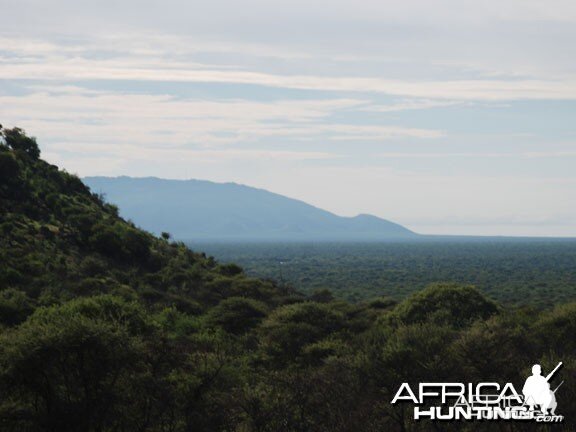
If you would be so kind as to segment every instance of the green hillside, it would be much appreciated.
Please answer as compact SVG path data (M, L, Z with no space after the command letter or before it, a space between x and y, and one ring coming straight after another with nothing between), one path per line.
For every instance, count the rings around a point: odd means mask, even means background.
M558 412L567 419L554 430L573 430L576 417L576 303L568 303L543 311L503 308L472 287L446 283L431 285L398 304L386 297L355 305L334 300L327 290L304 297L282 284L247 277L236 264L223 265L172 240L167 233L157 238L118 216L118 209L90 191L78 178L41 160L37 142L18 129L2 129L0 159L0 432L185 432L424 431L440 429L426 421L414 422L408 406L389 404L401 382L451 382L511 381L519 390L533 363L540 363L546 372L563 360L562 379L567 381L558 393ZM442 423L441 430L496 430L492 422ZM501 430L548 430L520 422L507 424Z
M118 208L90 191L79 178L41 160L36 142L16 129L4 131L6 144L0 148L0 190L2 218L0 228L2 235L0 254L0 284L23 291L34 305L47 305L87 295L112 294L129 300L140 299L155 309L172 304L181 312L198 313L228 297L236 295L248 296L271 303L281 300L279 293L272 283L246 278L239 267L232 265L220 266L212 259L202 254L192 252L182 244L170 242L168 233L159 239L118 217Z

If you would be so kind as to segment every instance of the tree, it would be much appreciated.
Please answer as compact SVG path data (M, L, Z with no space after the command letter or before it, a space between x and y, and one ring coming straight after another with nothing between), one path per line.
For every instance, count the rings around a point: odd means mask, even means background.
M394 322L407 324L431 322L459 327L467 326L477 319L486 319L498 312L498 307L493 301L487 298L473 286L445 283L440 284L434 284L421 291L416 293L398 305L395 309L387 318L390 322Z
M333 309L329 305L312 302L304 302L280 307L273 311L263 323L261 331L265 352L274 359L278 365L296 361L303 356L305 347L341 330L344 325L344 317L342 313Z
M238 334L244 333L257 326L268 313L268 307L263 303L259 301L247 298L237 297L230 297L222 301L208 313L208 320L210 323L221 327L229 333Z
M2 129L0 133L4 140L7 146L15 151L23 153L34 159L39 159L40 155L40 150L35 138L27 136L24 130L16 127L12 129Z
M1 418L7 419L8 430L85 431L99 431L113 429L127 423L134 414L131 409L133 400L137 398L147 374L146 350L142 337L150 327L146 322L145 314L137 306L109 296L76 300L63 305L37 310L32 317L14 332L3 334L0 338L0 392L4 397L0 407ZM19 412L13 411L16 406Z

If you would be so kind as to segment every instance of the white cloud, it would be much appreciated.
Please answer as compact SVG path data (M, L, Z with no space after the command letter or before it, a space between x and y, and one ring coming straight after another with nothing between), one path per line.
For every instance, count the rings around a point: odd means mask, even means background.
M447 107L466 104L460 101L441 100L421 99L406 99L393 104L383 105L370 105L357 108L358 110L372 112L393 112L411 110L423 110L437 108Z
M220 83L246 84L280 88L325 91L373 93L428 99L471 101L502 101L536 99L559 100L576 100L576 79L560 81L533 80L435 80L407 81L382 78L360 77L338 77L303 75L283 75L246 71L237 71L194 69L195 65L191 64L186 67L158 61L156 65L114 60L62 59L61 60L42 61L21 63L4 63L0 71L0 78L8 79L55 80L115 80Z
M493 67L484 67L492 76L481 74L475 79L439 79L435 78L405 79L392 78L384 73L364 72L351 75L339 74L313 74L268 72L258 61L248 68L242 65L229 64L224 57L215 64L194 60L194 54L200 52L211 53L213 57L224 52L233 53L236 49L249 59L251 55L276 55L285 59L298 58L314 63L314 54L285 52L269 46L237 43L191 42L189 38L172 36L132 35L123 37L100 37L72 44L16 38L0 37L0 50L6 51L4 57L0 58L0 79L52 80L121 80L163 82L224 83L264 86L285 89L348 92L375 93L419 99L391 107L381 106L375 109L382 111L398 109L422 109L465 101L504 101L533 99L564 100L576 100L576 71L565 70L561 75L536 78L527 78L503 79ZM438 58L435 63L449 65L450 61ZM361 56L357 64L362 65ZM148 43L153 45L146 49Z
M52 141L113 143L120 145L137 143L145 148L166 147L227 145L241 142L246 143L273 138L340 140L385 140L391 138L436 138L443 135L440 131L425 129L380 125L351 125L331 122L327 120L333 113L367 104L364 100L351 99L303 100L285 100L266 102L233 99L216 101L180 98L169 95L123 94L86 90L74 86L50 87L42 86L33 93L21 96L0 96L0 104L9 108L8 115L2 120L6 124L19 125Z
M218 162L222 160L233 160L237 161L250 160L269 160L292 161L329 159L338 158L338 155L326 152L273 150L254 149L202 150L176 148L150 148L145 151L138 145L127 145L119 146L111 144L79 143L59 143L51 146L50 156L68 153L74 154L73 159L77 160L84 159L92 160L95 164L117 160L128 160L141 161L145 160L150 162L159 161L166 165L176 162L182 163L188 161L196 163L201 162ZM106 158L98 158L98 154L110 155ZM78 153L83 154L80 158Z
M497 158L495 159L504 158L557 158L572 157L576 156L576 151L553 151L531 152L456 152L448 153L439 151L437 152L420 153L418 152L388 152L380 153L377 155L383 158L398 159L436 159L459 158Z

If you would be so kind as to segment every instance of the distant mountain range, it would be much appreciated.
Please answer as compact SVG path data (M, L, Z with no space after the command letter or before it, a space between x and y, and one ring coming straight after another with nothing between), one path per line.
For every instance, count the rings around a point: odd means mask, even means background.
M361 214L355 217L342 217L300 201L264 190L233 183L218 183L200 180L169 180L150 177L142 178L120 177L88 177L83 179L93 192L105 194L107 201L118 205L122 216L130 219L139 226L154 233L169 232L178 240L217 241L360 241L415 238L417 234L395 223L370 215Z

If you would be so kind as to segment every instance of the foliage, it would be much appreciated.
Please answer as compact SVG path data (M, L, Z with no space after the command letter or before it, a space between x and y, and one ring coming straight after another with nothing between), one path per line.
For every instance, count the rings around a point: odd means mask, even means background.
M25 132L20 128L6 129L0 128L0 134L6 146L14 151L28 156L33 159L38 159L40 156L40 151L35 138L27 136Z
M388 315L389 320L409 324L431 322L458 327L462 327L479 319L485 320L497 312L497 307L494 302L486 298L472 286L462 286L455 284L434 284L419 292L414 294L395 308L394 312Z
M218 305L211 309L207 315L208 322L213 325L219 326L228 332L238 334L244 333L256 327L268 313L268 307L262 302L253 299L240 297L230 297L221 301Z
M559 303L573 300L576 283L576 239L482 239L452 237L411 241L348 243L214 243L194 244L224 262L234 262L243 266L248 274L256 277L283 280L307 294L328 288L336 298L360 303L383 295L399 301L433 283L452 282L475 286L490 297L506 305L547 308Z

